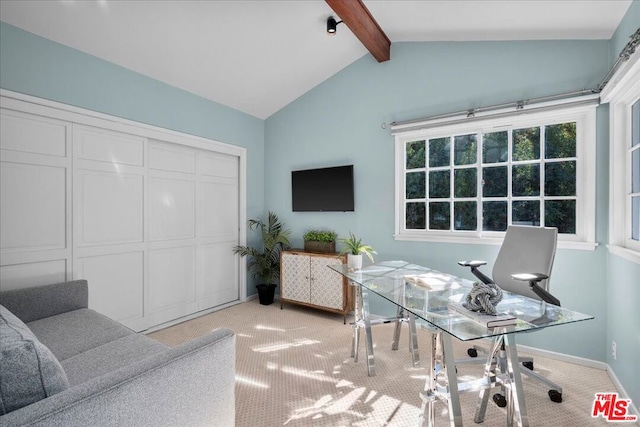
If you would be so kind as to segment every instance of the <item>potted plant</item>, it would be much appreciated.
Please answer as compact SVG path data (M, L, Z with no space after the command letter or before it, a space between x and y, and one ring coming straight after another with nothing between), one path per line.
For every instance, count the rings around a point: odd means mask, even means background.
M348 238L341 238L337 240L343 244L343 248L340 254L347 254L347 265L349 269L358 270L362 268L362 255L365 254L373 262L374 260L373 255L378 253L369 245L362 244L361 239L357 238L350 230Z
M304 234L303 238L304 242L304 250L310 252L331 253L335 252L335 243L337 236L336 232L325 230L310 230Z
M238 245L233 248L233 252L241 256L248 256L251 258L248 264L248 268L254 278L258 279L260 282L257 286L260 304L267 305L273 303L277 279L280 277L280 253L283 247L289 245L289 240L290 230L285 230L277 215L272 212L268 212L268 220L265 224L260 218L248 220L248 226L250 230L258 229L260 230L263 243L262 249L251 247Z

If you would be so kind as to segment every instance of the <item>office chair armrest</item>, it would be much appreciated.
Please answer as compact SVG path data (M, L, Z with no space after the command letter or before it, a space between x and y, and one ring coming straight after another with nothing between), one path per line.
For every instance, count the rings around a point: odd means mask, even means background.
M474 267L476 268L483 265L485 265L488 263L485 261L477 260L473 260L465 261L467 260L463 261L458 261L458 265L465 267Z
M512 279L523 281L528 281L531 289L537 295L545 302L551 304L558 306L561 306L560 301L554 296L544 289L537 284L543 280L548 279L548 275L540 273L520 273L511 275Z
M478 268L479 267L488 263L486 261L476 260L469 261L459 261L458 264L464 267L470 267L473 274L485 284L489 284L494 283L491 279L481 272Z

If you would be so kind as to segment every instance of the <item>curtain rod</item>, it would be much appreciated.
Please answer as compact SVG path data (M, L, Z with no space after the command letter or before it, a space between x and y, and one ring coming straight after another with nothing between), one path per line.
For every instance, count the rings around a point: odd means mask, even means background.
M590 94L596 94L601 92L622 63L628 61L631 56L640 42L640 28L638 28L633 35L630 36L630 40L621 51L617 59L598 86L592 89L585 89L553 95L522 100L483 107L479 107L457 112L431 116L423 118L399 122L395 121L381 124L382 130L394 126L401 126L428 121L442 119L459 116L466 114L467 118L473 118L476 113L496 110L513 107L517 110L522 110L525 106L542 102L563 99L567 99L581 95Z

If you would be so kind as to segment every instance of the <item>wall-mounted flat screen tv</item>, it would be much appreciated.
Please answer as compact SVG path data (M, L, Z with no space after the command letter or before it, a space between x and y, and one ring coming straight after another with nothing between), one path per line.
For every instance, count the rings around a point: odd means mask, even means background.
M297 212L313 212L330 211L339 212L354 211L354 188L353 165L342 166L314 169L292 171L292 211Z

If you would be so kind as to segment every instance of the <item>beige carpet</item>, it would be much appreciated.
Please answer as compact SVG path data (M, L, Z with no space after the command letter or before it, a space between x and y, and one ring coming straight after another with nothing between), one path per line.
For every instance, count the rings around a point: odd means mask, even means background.
M342 324L342 316L286 304L282 311L278 303L263 307L253 300L153 333L149 336L173 347L221 327L228 327L237 333L236 386L236 425L240 427L277 426L417 426L421 402L418 394L424 387L426 372L425 367L413 368L408 347L408 328L403 325L400 350L390 350L393 324L375 326L373 330L377 376L368 378L364 358L364 346L360 347L360 359L357 364L350 358L351 326ZM564 402L557 404L548 400L546 387L524 378L526 405L531 426L575 426L608 425L602 418L594 419L590 414L595 392L617 391L605 371L536 356L535 369L562 386ZM505 411L490 402L484 426L505 426ZM465 394L461 396L464 424L472 426L476 399L475 394ZM482 365L468 365L459 368L458 375L464 378L481 375ZM429 334L420 330L418 338L424 367L427 358L426 345ZM439 402L437 425L448 425L447 407ZM467 344L455 343L456 357L465 357Z

